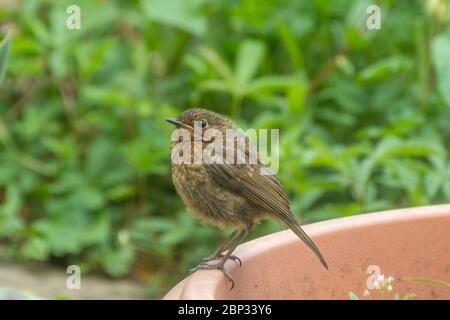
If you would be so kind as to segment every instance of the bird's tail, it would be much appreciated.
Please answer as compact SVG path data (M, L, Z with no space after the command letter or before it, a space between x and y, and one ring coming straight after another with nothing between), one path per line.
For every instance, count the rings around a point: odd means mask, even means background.
M316 254L320 261L327 270L328 270L328 265L325 260L320 251L313 241L312 240L303 230L292 214L291 213L288 217L284 216L283 217L283 221L311 250Z

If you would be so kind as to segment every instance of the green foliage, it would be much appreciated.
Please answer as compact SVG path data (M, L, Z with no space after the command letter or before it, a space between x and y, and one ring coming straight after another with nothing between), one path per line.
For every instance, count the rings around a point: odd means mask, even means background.
M360 300L358 296L354 293L352 292L347 293L349 294L349 299L352 300Z
M6 36L0 43L0 86L6 74L6 67L7 65L9 52L11 40L10 36Z
M206 107L230 116L242 128L281 128L279 176L289 193L293 212L306 223L376 210L449 202L450 198L450 86L449 67L450 29L448 17L438 16L421 1L380 1L382 12L382 30L365 30L367 1L257 1L156 0L148 1L78 1L81 11L81 30L68 30L65 25L69 1L34 1L28 0L0 12L3 27L10 27L13 40L3 40L0 45L0 75L6 75L0 87L0 254L2 258L51 261L65 265L75 262L85 270L101 271L113 276L131 274L149 283L149 293L159 297L204 256L211 253L229 230L221 232L201 225L187 214L171 183L169 160L169 141L172 128L162 120L189 107ZM252 237L282 229L273 223L265 222L255 228ZM8 45L10 47L8 74L3 70Z
M443 96L447 106L450 106L450 63L449 59L450 53L450 27L446 33L437 36L433 39L432 46L432 55L438 80L438 87L440 91Z

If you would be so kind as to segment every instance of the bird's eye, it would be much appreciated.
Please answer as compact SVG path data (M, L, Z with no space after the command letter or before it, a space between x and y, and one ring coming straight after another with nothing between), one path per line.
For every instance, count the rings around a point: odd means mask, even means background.
M197 121L200 127L202 128L206 128L208 125L207 121L203 119L201 119Z
M179 136L178 141L181 142L183 141L183 136Z

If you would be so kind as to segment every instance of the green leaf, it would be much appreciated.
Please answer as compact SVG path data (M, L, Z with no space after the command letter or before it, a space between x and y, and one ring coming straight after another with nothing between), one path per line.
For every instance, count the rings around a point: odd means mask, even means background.
M234 79L233 74L227 62L223 60L217 52L212 49L208 47L203 47L200 49L200 53L205 60L211 65L220 77L224 80L230 85L234 85Z
M294 69L297 69L303 66L303 59L301 51L298 46L297 40L293 33L285 23L280 19L276 19L276 27L280 38L287 52L288 52L291 63Z
M145 0L140 3L143 6L144 12L150 20L171 26L179 28L187 32L200 36L206 32L207 24L206 16L201 13L201 8L205 0Z
M354 2L347 14L346 13L345 22L346 24L352 26L359 28L361 26L365 25L367 17L367 15L366 11L368 7L371 3L367 0L362 0Z
M236 81L239 86L245 86L254 76L261 63L264 56L265 50L264 43L260 41L256 40L245 40L239 47L239 49L235 66L235 72L234 70Z
M11 42L11 38L8 34L0 43L0 85L2 83L6 73L6 69L8 61L10 46Z
M21 194L19 190L16 186L12 185L7 188L6 192L6 196L3 203L0 206L0 237L17 235L23 227L23 222L18 213L22 204L23 200Z
M408 156L429 156L439 154L443 152L440 147L436 146L435 144L424 141L410 140L412 141L402 141L401 139L390 137L381 141L377 146L374 151L373 156L374 161L378 162L382 162L388 159L393 157Z
M163 146L165 143L163 139L142 136L128 143L122 147L123 154L130 164L140 171L147 173L162 174L167 172L168 168L166 163L168 155L168 151Z
M33 237L29 239L22 245L21 252L24 257L27 258L35 260L44 260L48 258L50 251L48 244L49 243L40 237Z
M407 58L399 56L395 56L393 57L387 58L379 61L373 64L368 66L361 71L358 76L358 80L362 82L367 82L378 81L383 79L387 77L396 76L398 73L406 71L410 69L412 65L410 60Z
M218 80L207 80L205 81L204 81L199 84L199 88L202 90L209 91L223 92L227 92L229 91L229 87L227 86L225 82Z
M358 296L354 293L353 292L349 292L349 296L350 300L360 300Z
M449 108L450 106L450 29L447 32L439 35L433 39L432 44L432 58L434 65L435 71L437 75L438 84L438 88L446 103Z
M133 250L128 247L121 247L116 249L110 248L106 248L100 251L98 258L102 265L109 274L113 276L120 276L126 274L130 269L132 263L134 259Z
M250 82L246 88L246 95L256 95L261 93L274 91L277 90L281 90L286 89L294 85L301 86L306 86L306 81L301 75L297 76L284 76L272 75L268 75L263 77L258 78Z
M416 294L412 293L408 293L401 299L404 300L412 300L416 298L417 296Z
M96 217L93 217L93 221L83 229L83 232L80 239L84 246L85 245L102 244L108 241L108 238L110 234L111 223L110 218L106 212L103 212Z

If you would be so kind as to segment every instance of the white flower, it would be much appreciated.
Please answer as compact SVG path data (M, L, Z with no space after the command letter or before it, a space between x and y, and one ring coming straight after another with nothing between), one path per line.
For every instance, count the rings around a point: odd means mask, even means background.
M379 289L380 287L380 282L378 280L374 280L373 283L374 288L375 288Z
M385 278L383 274L382 274L378 276L377 280L382 283L383 281L384 283Z
M365 289L364 293L362 294L365 296L370 296L370 293L368 289Z
M389 291L389 292L393 290L391 289L393 289L391 285L388 285L387 287L387 291Z
M388 283L392 283L394 280L395 279L391 276L390 275L387 279Z

